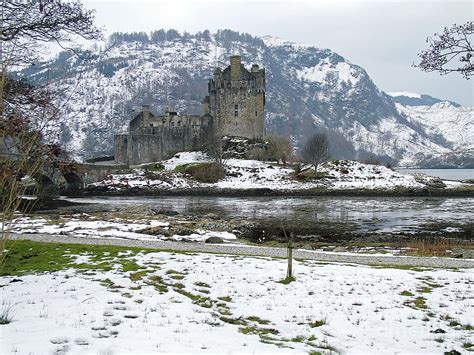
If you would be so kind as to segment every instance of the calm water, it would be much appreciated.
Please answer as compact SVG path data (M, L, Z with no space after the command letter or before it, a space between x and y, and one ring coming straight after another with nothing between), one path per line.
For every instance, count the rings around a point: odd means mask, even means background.
M474 179L474 169L397 169L398 172L405 174L410 174L423 173L432 176L440 177L441 179L454 180L459 181L467 179Z
M356 224L359 230L379 232L410 230L418 229L422 224L438 222L450 223L454 225L470 223L474 220L474 198L437 198L337 197L319 196L306 198L274 197L248 197L242 198L220 197L108 197L68 199L69 201L99 204L101 207L113 209L129 206L148 206L158 209L173 210L183 214L198 215L213 213L222 217L264 221L273 221L278 224L284 222L294 224L302 223L306 225L317 224L323 222L347 222Z

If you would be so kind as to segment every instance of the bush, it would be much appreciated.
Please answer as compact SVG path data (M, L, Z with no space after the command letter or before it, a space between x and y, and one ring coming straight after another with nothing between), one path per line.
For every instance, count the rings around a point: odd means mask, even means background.
M180 165L176 166L175 171L191 175L194 179L200 182L207 183L214 183L225 177L225 169L218 163L213 162L211 163L196 163Z
M316 180L330 178L333 178L325 172L316 172L313 170L307 170L296 174L296 178L301 181L307 181Z
M163 171L165 168L163 164L159 163L150 163L152 164L147 164L142 166L145 171L155 172L158 171Z

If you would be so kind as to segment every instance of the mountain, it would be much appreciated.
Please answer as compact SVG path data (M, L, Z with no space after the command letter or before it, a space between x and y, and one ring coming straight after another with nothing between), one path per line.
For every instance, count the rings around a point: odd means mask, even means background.
M228 30L220 30L213 34L208 31L192 34L161 30L150 33L114 33L102 49L83 51L78 57L64 51L56 59L36 65L18 74L34 82L45 84L63 95L58 131L61 143L76 156L84 158L112 153L113 135L127 129L133 110L149 103L153 112L162 112L164 106L171 104L181 113L199 113L201 101L207 91L207 79L211 77L216 66L226 67L231 54L240 54L245 65L256 63L265 68L267 73L266 122L267 132L289 135L296 145L301 145L312 133L324 129L328 134L333 147L334 156L342 158L372 158L377 155L386 162L394 163L399 160L400 165L414 165L427 154L447 154L453 152L450 142L439 131L431 130L395 104L392 97L379 90L364 69L350 62L331 50L293 43L269 36L261 38Z
M421 129L433 136L441 137L446 141L446 145L451 148L451 152L442 153L432 152L419 152L417 156L417 165L421 167L437 167L441 168L452 167L474 168L474 108L457 106L448 101L441 101L431 105L424 106L396 104L398 110L407 117L410 122L415 125L419 125Z
M449 102L452 106L456 107L460 107L461 105L455 102L447 100L444 100L430 96L431 95L412 93L414 92L409 92L403 91L405 92L388 92L394 102L401 104L405 106L431 106L437 103L445 102Z

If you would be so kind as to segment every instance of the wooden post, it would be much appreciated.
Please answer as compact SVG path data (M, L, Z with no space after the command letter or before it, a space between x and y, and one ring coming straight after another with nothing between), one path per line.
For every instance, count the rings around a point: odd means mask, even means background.
M292 278L292 248L293 250L292 246L288 246L288 263L287 274L287 278Z

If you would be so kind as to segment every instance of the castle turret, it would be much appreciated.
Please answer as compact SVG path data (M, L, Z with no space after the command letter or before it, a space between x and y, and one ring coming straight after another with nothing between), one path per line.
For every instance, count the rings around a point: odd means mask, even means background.
M230 57L231 69L231 79L232 81L236 81L240 80L241 76L241 57L238 55L234 55Z
M221 135L236 136L248 138L263 138L264 134L265 78L265 71L255 64L248 70L241 63L241 58L238 54L230 57L230 65L222 71L218 68L214 73L214 78L209 80L209 113L212 117L214 126Z
M201 104L202 116L209 114L209 107L210 99L208 94L203 100Z
M147 127L149 125L150 119L150 109L149 105L143 105L143 110L142 108L143 116L143 123L142 121L143 126Z

